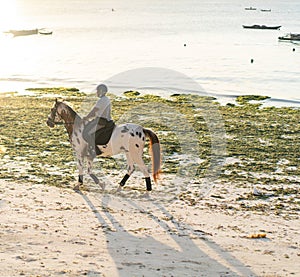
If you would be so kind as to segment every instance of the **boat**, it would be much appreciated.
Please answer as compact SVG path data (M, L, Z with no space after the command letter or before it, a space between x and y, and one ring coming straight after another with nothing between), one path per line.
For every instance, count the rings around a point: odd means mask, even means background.
M25 36L29 35L38 34L38 29L30 29L28 30L10 30L7 32L5 33L10 33L14 35L15 36Z
M39 29L38 32L39 34L44 35L52 35L53 31L45 29Z
M275 30L280 29L281 26L274 26L258 25L253 25L247 26L249 25L243 25L243 28L250 29L268 29Z
M286 36L282 36L278 37L279 40L283 40L294 41L300 41L300 34L289 33L289 34L284 35Z
M252 7L246 7L245 10L256 10L256 8Z
M261 12L271 12L271 9L261 9Z

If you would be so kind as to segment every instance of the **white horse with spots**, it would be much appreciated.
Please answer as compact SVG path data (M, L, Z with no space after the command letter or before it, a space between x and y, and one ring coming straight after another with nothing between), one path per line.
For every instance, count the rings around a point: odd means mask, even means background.
M160 172L161 164L161 159L160 144L157 135L152 131L136 124L127 123L115 126L109 141L106 145L97 145L99 151L97 151L101 157L109 157L124 152L127 159L127 172L121 181L118 190L122 188L134 170L134 164L137 165L145 176L146 186L147 191L151 191L152 187L149 172L147 166L145 165L142 157L145 144L146 137L150 138L150 150L152 161L152 172L154 181L156 182ZM92 169L94 157L89 154L87 142L83 138L83 132L85 125L84 121L81 118L72 108L65 103L56 100L47 121L47 125L52 128L57 124L64 124L69 136L69 139L77 158L79 175L78 180L78 184L74 189L78 190L79 186L83 184L83 176L84 160L87 159L88 169L88 173L97 185L98 183L104 190L104 186L100 183L98 178L92 173Z

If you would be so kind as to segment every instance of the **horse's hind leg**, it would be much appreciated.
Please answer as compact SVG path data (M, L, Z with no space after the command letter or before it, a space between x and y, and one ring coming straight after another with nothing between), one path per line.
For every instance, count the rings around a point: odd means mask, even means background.
M148 169L144 162L142 157L142 153L141 152L137 152L134 157L134 161L138 166L144 175L145 177L146 186L147 192L150 192L152 190L152 186L150 177Z

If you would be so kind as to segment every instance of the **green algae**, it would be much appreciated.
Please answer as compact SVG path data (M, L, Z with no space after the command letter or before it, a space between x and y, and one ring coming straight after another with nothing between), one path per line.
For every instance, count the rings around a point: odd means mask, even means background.
M55 132L50 132L46 124L47 118L54 101L51 99L23 96L17 96L8 98L0 98L1 106L0 110L2 117L0 123L1 129L0 144L5 145L6 151L2 155L1 163L2 171L1 178L19 179L26 178L31 175L35 176L44 183L49 183L56 173L62 176L56 185L68 182L72 173L76 167L67 165L74 161L68 142L67 134L63 128L55 128ZM29 166L30 170L23 170L22 163L17 167L12 169L9 165L22 159L24 165ZM54 172L54 174L50 174L45 169L45 165L48 165L59 168L58 172ZM68 174L61 174L65 172Z
M249 104L250 101L262 101L270 98L271 97L260 95L241 95L243 96L239 96L236 98L236 102L241 105Z
M137 91L127 91L123 93L126 97L131 98L135 98L141 94Z
M202 161L200 165L194 161L188 172L193 172L195 178L200 180L209 174L211 169L212 145L213 140L210 127L207 120L207 116L214 116L211 110L217 110L221 116L226 136L226 156L234 158L238 158L238 162L224 164L219 179L223 182L233 182L238 185L246 183L268 185L279 185L278 189L271 192L277 197L284 195L299 195L297 189L289 189L280 190L280 184L299 185L300 168L299 164L300 128L300 110L293 108L261 107L260 105L249 103L253 100L260 101L268 97L258 97L240 98L239 105L230 105L222 106L217 103L215 98L195 95L179 94L173 95L168 99L153 95L142 95L133 91L120 96L110 95L112 102L112 116L117 123L130 121L140 123L145 127L153 130L158 134L161 144L164 158L163 169L164 174L186 174L187 169L182 167L182 162L177 156L186 154L185 142L192 141L187 147L192 147L191 151ZM0 163L1 169L0 178L32 181L64 187L71 187L76 171L76 164L66 131L62 126L50 130L46 125L47 117L54 102L52 95L59 95L70 102L75 110L79 110L85 98L86 94L74 88L54 88L42 89L36 88L28 90L34 92L35 96L25 96L7 95L0 97L0 111L1 115L0 124ZM124 166L114 159L100 159L104 170L115 169L124 170ZM197 195L182 193L177 198L187 200L190 205L196 205ZM266 210L266 208L242 203L239 208L251 210L253 209ZM244 200L257 201L251 194L242 196ZM151 159L145 149L145 159L148 164ZM281 208L278 206L274 207L275 211Z
M297 166L293 174L299 176L299 158L297 149L300 145L299 139L300 129L299 125L294 122L299 122L300 116L299 109L285 108L255 108L246 106L240 107L236 107L222 107L221 109L225 123L226 134L231 137L227 141L227 150L230 156L241 157L241 163L227 166L229 168L237 167L240 170L243 166L246 171L274 173L278 168L278 164L282 160L287 160L288 164L280 166L284 174L289 174L287 168L292 165Z
M56 87L55 87L51 88L30 88L26 89L26 91L33 92L35 95L40 96L46 96L50 94L57 95L59 95L63 97L70 97L75 96L82 97L86 95L86 94L82 92L81 93L79 89L75 88Z

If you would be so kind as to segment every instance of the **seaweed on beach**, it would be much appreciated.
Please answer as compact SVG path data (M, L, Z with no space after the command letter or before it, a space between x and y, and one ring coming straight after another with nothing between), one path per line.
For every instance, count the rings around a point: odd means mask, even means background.
M251 103L254 101L261 101L266 100L271 98L269 96L257 95L241 95L236 98L236 102L241 105L243 105ZM261 104L260 102L259 104Z
M75 88L57 87L54 87L50 88L30 88L26 89L26 91L35 93L33 94L37 96L42 96L57 95L63 97L82 97L86 95L86 94L82 92L81 93L79 89Z
M143 95L136 92L128 92L120 96L111 96L113 108L113 117L118 124L129 121L141 124L147 128L153 129L158 135L162 146L164 159L163 168L164 174L191 175L197 184L212 171L212 160L216 150L222 143L226 143L226 153L220 153L220 158L225 160L217 179L224 183L247 184L259 184L263 186L272 186L291 185L290 191L296 202L300 193L293 186L299 186L300 167L299 163L300 111L296 108L263 107L254 103L240 101L240 105L231 105L221 106L215 98L192 95L175 94L168 99L153 95ZM0 111L1 115L0 126L0 161L1 169L0 178L16 180L24 180L65 187L71 187L76 175L76 162L65 130L62 126L49 130L45 123L54 101L53 95L59 95L71 103L73 108L78 111L81 107L86 94L75 89L53 88L31 90L35 95L26 96L10 95L6 94L0 97ZM114 159L100 159L104 170L116 169L124 170L124 166ZM226 141L213 141L211 129L223 125ZM199 191L195 190L188 195L188 202L194 205L199 197ZM247 208L245 201L256 201L256 199L245 194L240 199L242 209ZM219 113L219 119L209 122L207 117L214 117L213 111ZM150 159L147 151L145 151L145 158L148 164ZM279 189L274 190L274 196L280 197ZM180 192L178 198L180 200L185 193ZM186 157L187 151L191 152L191 157ZM281 191L284 195L288 188Z

